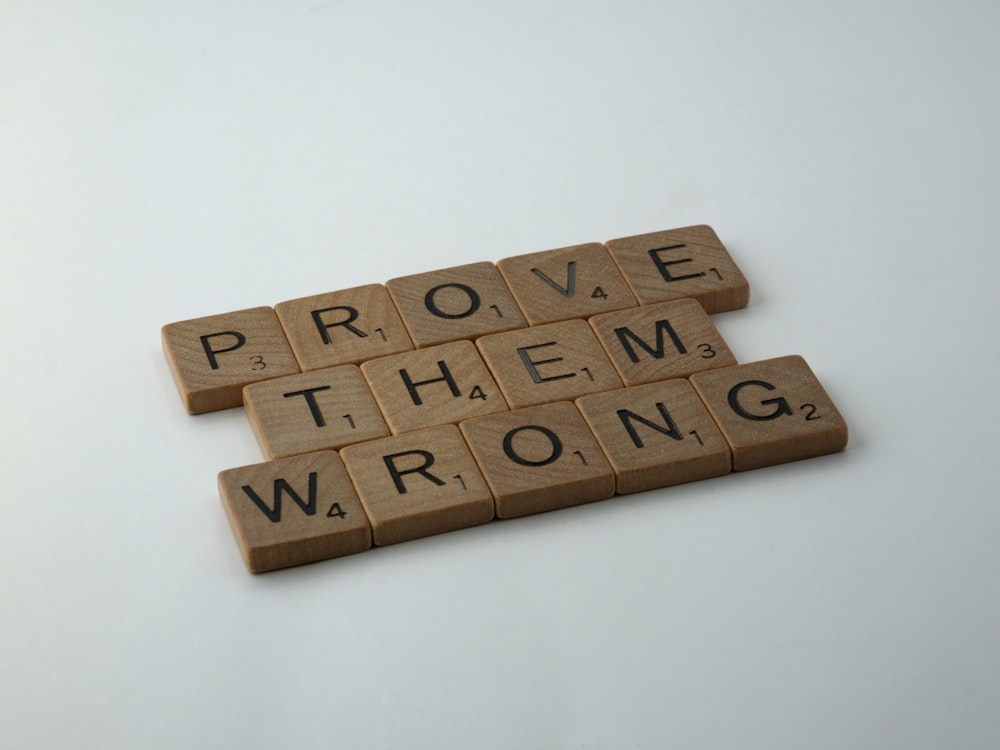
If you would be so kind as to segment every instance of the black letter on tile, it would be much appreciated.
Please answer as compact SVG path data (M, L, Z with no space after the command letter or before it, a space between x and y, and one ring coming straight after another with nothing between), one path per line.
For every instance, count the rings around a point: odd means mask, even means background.
M269 519L273 524L281 521L281 512L282 494L287 493L296 504L308 515L314 515L316 511L317 479L317 472L310 472L308 479L309 484L308 491L309 502L304 503L301 498L291 487L284 478L275 479L273 489L273 509L268 507L254 490L248 485L242 486L242 490Z
M422 400L417 391L417 387L428 384L439 382L446 382L453 396L457 397L461 396L461 392L457 384L444 361L438 361L437 364L444 377L416 382L411 380L407 370L401 369L398 371L415 405L422 405Z
M355 335L360 338L368 337L367 333L351 324L359 317L359 313L356 308L349 306L335 306L311 311L311 316L324 344L328 345L332 344L328 331L328 329L335 327L345 327ZM322 314L328 312L337 310L347 311L347 318L340 322L326 324L323 320Z
M673 276L668 269L669 266L692 262L693 259L687 258L669 261L662 260L659 255L660 253L685 247L684 243L653 249L648 252L650 256L659 271L665 282L670 282L677 281L705 276L704 272L689 274L678 276Z
M569 261L567 265L567 285L565 288L561 286L538 268L531 268L531 272L537 276L562 295L567 298L575 296L576 261Z
M227 331L201 336L200 338L203 348L213 370L220 368L219 367L215 354L232 351L241 347L247 342L244 335L235 331ZM210 345L208 340L220 336L230 336L235 338L236 343L228 348L218 349L213 349Z
M657 402L655 405L667 427L657 424L626 409L620 409L616 412L632 441L637 448L643 448L644 444L631 420L637 421L651 428L676 440L682 440L683 436L678 429L674 421L662 402Z
M474 314L479 308L481 304L481 299L475 290L466 285L458 283L446 283L434 287L425 294L424 302L429 312L439 317L449 319L455 319L464 318ZM459 289L468 295L469 299L469 308L464 312L455 314L445 313L437 307L434 298L438 291L448 287Z
M767 414L759 415L747 412L738 401L740 391L749 386L758 386L770 391L775 390L775 386L764 381L750 380L738 384L732 387L728 394L728 403L735 413L746 419L754 421L769 421L784 415L793 415L792 409L784 398L766 399L758 402L762 405L775 404L774 410Z
M656 321L656 348L651 347L628 327L621 327L613 330L633 364L639 362L639 357L629 340L630 339L636 343L649 354L658 359L664 358L664 341L663 332L666 331L678 353L682 355L686 354L687 350L669 321L665 319Z
M317 427L322 427L326 425L325 419L313 394L321 391L330 390L332 386L322 386L283 394L285 398L297 396L304 396L308 405L311 414Z
M503 449L508 458L520 465L532 467L537 467L547 465L559 459L563 451L563 446L558 436L546 427L535 425L525 425L514 429L508 432L503 439ZM549 457L541 460L535 461L524 458L516 453L513 447L513 436L525 430L534 430L540 432L550 440L552 447Z
M542 377L537 369L537 365L540 365L560 361L564 358L559 357L543 360L531 360L528 354L528 350L556 345L558 342L552 341L546 343L518 348L517 350L522 362L526 368L534 383L539 383L563 379L576 376L575 372L564 373L547 377Z
M435 461L433 454L427 451L417 449L383 456L384 462L393 479L398 494L407 494L407 489L402 480L403 474L418 473L436 485L441 486L446 482L426 471ZM422 465L402 470L398 469L395 464L396 459L405 456L421 456L424 460Z

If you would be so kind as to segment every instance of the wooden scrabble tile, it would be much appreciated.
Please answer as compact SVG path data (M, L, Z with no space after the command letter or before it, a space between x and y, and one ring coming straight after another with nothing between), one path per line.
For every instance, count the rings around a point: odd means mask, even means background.
M361 369L393 434L441 424L454 423L466 418L508 410L508 406L495 381L472 342L457 341L428 348L393 355L365 362Z
M347 447L340 453L353 480L372 526L375 545L383 546L486 523L494 518L494 508L492 496L457 427L453 425L445 425Z
M480 262L471 264L393 279L385 284L415 345L419 348L461 339L470 339L484 334L525 327L527 323L495 265L489 262Z
M712 321L698 302L692 299L684 299L593 316L589 322L626 385L635 385L686 376L702 370L735 365L737 361Z
M605 247L600 242L579 245L511 257L499 260L497 266L530 325L537 325L574 318L584 318L600 313L636 306L637 301Z
M217 475L220 495L248 570L257 573L352 554L369 549L371 545L370 525L339 456L330 450L226 470Z
M301 371L273 309L268 306L249 309L166 324L161 330L162 345L186 409L192 415L240 406L242 402L242 389L248 384Z
M730 445L733 455L733 469L737 471L752 469L837 452L846 447L848 436L848 426L803 357L794 355L694 374L690 381L708 408Z
M350 444L389 435L389 430L360 370L355 364L297 374L249 385L244 390L245 410L265 457L272 459L327 449L337 449Z
M745 307L749 301L749 284L712 228L706 225L699 225L610 240L605 244L640 303L644 305L687 297L697 299L709 314Z
M622 387L622 382L591 328L585 320L576 319L482 337L475 342L512 409L575 398L590 393Z
M612 469L589 428L574 405L568 402L559 402L463 421L459 426L494 496L497 518L510 518L548 511L605 499L614 495L615 483Z
M723 475L730 471L731 459L729 446L702 402L686 379L675 379L582 397L575 403L598 440L615 473L617 494L638 492Z
M414 349L413 344L385 287L380 284L372 284L288 301L275 305L275 310L303 372L345 364L358 364L369 359Z

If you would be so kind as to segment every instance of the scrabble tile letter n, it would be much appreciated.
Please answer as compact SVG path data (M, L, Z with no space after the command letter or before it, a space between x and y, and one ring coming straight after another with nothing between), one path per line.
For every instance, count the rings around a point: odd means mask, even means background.
M269 307L259 307L168 324L161 329L163 348L185 406L189 413L197 414L242 406L242 388L251 383L300 372L299 367L273 309Z

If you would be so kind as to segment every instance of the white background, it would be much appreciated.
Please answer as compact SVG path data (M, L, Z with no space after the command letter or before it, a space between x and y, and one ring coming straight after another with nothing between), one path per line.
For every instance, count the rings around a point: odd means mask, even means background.
M411 748L995 748L1000 742L998 403L1000 128L996 2L515 2L7 2L0 11L0 224L3 428L0 522L0 746L14 748L406 747ZM751 306L714 319L741 362L798 352L807 358L852 427L845 453L463 531L259 577L246 573L215 490L216 472L262 458L242 409L190 418L182 408L159 345L161 325L454 265L697 223L712 224L752 283Z

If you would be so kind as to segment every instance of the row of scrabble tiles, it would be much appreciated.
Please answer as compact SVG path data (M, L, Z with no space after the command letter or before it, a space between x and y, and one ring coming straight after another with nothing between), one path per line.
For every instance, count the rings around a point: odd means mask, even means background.
M194 414L241 406L244 386L280 376L349 364L359 364L384 356L510 331L686 298L695 299L708 314L745 307L749 299L749 283L711 227L701 225L515 256L494 263L482 262L392 279L386 282L310 296L277 304L172 323L162 327L163 346L186 408Z
M804 359L796 355L698 372L689 378L672 379L590 394L576 399L514 409L353 444L338 450L317 451L227 470L218 474L219 492L249 571L261 572L365 551L374 545L388 545L486 523L496 518L513 518L712 477L836 452L847 446L847 424Z
M750 293L746 280L710 226L697 226L465 265L247 310L164 325L163 346L186 407L194 414L243 404L268 462L220 473L220 491L248 567L258 572L318 560L480 523L683 482L839 450L846 444L846 425L807 365L796 357L739 366L707 314L746 306ZM712 402L711 374L729 372L724 401Z

